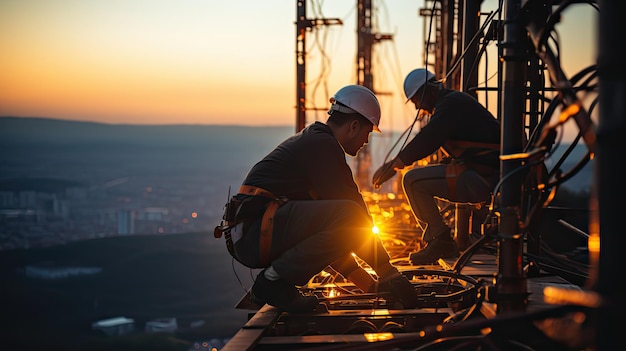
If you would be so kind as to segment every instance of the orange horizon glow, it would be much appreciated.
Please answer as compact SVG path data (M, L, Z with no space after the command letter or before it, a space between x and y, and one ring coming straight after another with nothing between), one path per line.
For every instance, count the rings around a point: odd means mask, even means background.
M262 3L238 0L227 2L188 2L121 0L101 2L79 2L71 0L23 0L0 2L0 86L0 116L53 118L104 123L147 124L229 124L258 126L294 124L296 91L295 72L295 4L290 2L268 7ZM410 0L399 0L391 3L374 4L380 7L380 32L394 33L394 41L377 46L375 88L386 93L380 95L383 116L381 130L404 130L412 121L416 111L405 103L402 88L403 75L423 62L421 43L422 18L417 14L423 4ZM355 82L355 13L351 0L324 5L325 17L340 17L345 24L308 35L307 79L308 113L310 120L325 120L328 97L340 87ZM582 61L573 67L586 67L594 58L594 32L576 25L576 18L567 18L567 12L562 22L574 24L563 31L563 56ZM330 60L324 60L318 46L323 34L329 38L324 48ZM483 9L494 9L495 0L483 2ZM590 17L594 12L581 5L582 16ZM577 48L586 44L585 50L572 50L571 37ZM313 8L309 6L310 17L314 17Z

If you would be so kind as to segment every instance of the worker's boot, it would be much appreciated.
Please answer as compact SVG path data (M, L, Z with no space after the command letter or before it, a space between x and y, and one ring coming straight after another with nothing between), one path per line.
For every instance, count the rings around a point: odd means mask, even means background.
M398 300L402 304L403 308L411 309L419 306L419 300L416 291L412 284L404 275L400 274L401 275L395 277L388 280L381 280L378 284L379 292L384 292L388 291L392 293Z
M255 304L260 305L268 304L273 306L282 311L293 313L306 313L315 311L318 305L318 298L315 296L303 296L300 292L294 285L281 279L272 281L266 278L264 269L258 275L250 292L250 301Z
M424 265L436 263L440 258L445 259L454 258L458 257L460 252L456 243L448 231L441 233L429 242L425 248L417 252L411 253L409 257L413 265Z
M353 283L357 287L362 291L366 293L372 293L376 292L377 282L369 273L362 268L359 267L348 275L347 279Z

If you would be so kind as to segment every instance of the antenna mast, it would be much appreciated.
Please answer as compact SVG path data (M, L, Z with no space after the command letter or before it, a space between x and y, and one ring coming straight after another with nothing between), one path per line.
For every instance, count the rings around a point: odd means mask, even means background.
M341 20L336 18L332 19L308 19L306 12L306 0L297 0L296 35L296 112L296 132L298 132L306 126L306 48L306 32L317 26L325 25L342 24Z
M357 0L357 7L358 12L357 23L357 55L356 59L357 73L357 84L364 86L376 93L373 86L372 61L372 52L373 44L379 41L384 40L392 39L392 35L384 35L372 33L372 21L371 17L372 9L372 0ZM371 190L369 171L371 164L371 156L368 145L365 145L359 152L357 156L357 164L355 177L361 189Z

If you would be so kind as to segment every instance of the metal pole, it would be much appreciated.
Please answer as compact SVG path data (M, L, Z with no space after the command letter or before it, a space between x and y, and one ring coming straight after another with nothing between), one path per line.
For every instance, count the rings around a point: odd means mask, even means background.
M470 88L476 88L478 84L478 72L477 61L479 60L478 53L478 40L475 40L472 44L472 40L480 28L480 11L482 0L465 0L464 11L464 24L462 36L463 38L463 48L465 48L465 54L461 62L461 70L462 74L461 89L471 95L477 98L477 91Z
M527 301L527 284L522 265L523 236L520 232L520 206L522 198L522 173L518 171L523 161L517 159L503 160L501 162L501 176L506 178L500 190L501 206L501 219L498 243L498 272L496 280L496 285L498 300L498 313L504 313L525 311ZM503 39L501 43L502 50L503 72L501 78L501 85L503 89L501 104L501 154L505 156L522 152L522 137L524 125L526 71L527 59L525 52L526 43L525 29L520 19L521 9L521 0L504 0L504 10Z
M304 128L306 124L306 109L305 105L306 99L306 48L305 44L306 36L306 32L308 25L306 17L306 0L297 0L296 27L296 120L295 127L297 133Z
M616 169L626 153L626 108L623 103L626 99L626 56L622 50L623 40L626 35L626 22L623 18L626 5L623 1L599 0L599 54L598 59L600 115L597 131L597 153L594 164L595 178L592 196L589 247L594 279L593 284L596 291L602 296L605 303L597 310L596 351L613 350L617 344L623 343L622 332L619 321L623 317L624 301L620 278L614 274L624 271L625 263L621 256L626 245L626 237L623 232L623 210L614 201L626 197L626 186L621 173Z

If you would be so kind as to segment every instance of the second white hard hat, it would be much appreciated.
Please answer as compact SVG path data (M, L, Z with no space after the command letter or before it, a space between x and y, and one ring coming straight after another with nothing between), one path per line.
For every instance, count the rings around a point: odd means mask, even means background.
M407 75L404 81L404 89L405 95L407 99L406 102L408 102L417 92L427 82L435 77L433 73L423 68L419 68L412 71Z

